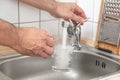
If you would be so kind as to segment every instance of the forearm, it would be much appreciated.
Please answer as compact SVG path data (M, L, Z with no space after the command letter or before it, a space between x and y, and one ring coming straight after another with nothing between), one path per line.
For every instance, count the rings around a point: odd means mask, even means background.
M0 19L0 45L12 47L12 49L14 45L15 46L16 45L18 40L20 40L17 38L19 38L17 29L18 28L14 27L15 26L7 22Z
M56 1L54 0L19 0L22 2L26 3L35 7L49 12L56 9L57 5L56 7Z

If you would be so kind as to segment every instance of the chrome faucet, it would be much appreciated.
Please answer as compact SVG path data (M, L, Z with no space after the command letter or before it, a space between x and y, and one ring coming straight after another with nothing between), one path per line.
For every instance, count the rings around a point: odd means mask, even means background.
M79 23L76 25L73 24L71 20L70 19L69 24L67 28L68 38L69 39L68 42L72 45L74 46L74 50L80 50L82 46L81 46L80 42L81 38L81 27ZM64 21L63 23L65 23Z
M80 42L81 38L81 28L80 24L77 24L74 28L74 33L76 40L75 38L74 49L76 50L80 50L82 46L81 46Z

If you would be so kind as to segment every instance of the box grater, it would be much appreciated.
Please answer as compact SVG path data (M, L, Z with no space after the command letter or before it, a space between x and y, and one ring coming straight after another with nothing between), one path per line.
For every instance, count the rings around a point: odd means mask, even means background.
M104 6L102 14L101 25L100 24L99 34L98 41L107 43L112 44L116 46L120 45L119 44L120 32L120 0L104 0Z

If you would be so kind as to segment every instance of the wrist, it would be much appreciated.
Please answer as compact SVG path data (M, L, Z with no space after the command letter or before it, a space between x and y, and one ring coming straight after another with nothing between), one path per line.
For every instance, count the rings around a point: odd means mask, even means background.
M13 42L9 44L9 48L10 47L16 50L17 50L17 49L19 45L19 41L20 43L19 39L20 41L19 36L19 31L18 33L19 29L20 28L15 28L15 35L16 35L12 41Z
M14 43L14 45L13 43L10 47L14 49L15 50L20 53L24 53L25 49L24 48L21 44L22 44L22 37L24 33L23 30L23 28L18 28L16 29L17 35L16 34L17 37Z
M51 2L48 2L48 7L46 9L47 12L52 13L55 11L56 11L57 7L57 4L58 2L54 0L50 1L52 0L48 0Z

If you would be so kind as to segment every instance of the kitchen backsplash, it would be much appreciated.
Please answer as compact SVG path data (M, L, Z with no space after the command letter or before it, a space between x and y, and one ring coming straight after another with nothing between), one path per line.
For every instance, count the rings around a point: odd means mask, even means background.
M14 24L17 27L32 27L30 26L41 28L46 30L50 33L54 35L61 35L62 33L62 29L61 25L62 19L58 19L53 17L48 13L44 11L38 9L30 6L26 4L19 2L19 0L0 0L0 18L5 20L9 22ZM77 4L83 8L86 13L87 17L90 18L82 27L82 38L91 40L95 40L96 32L98 20L100 8L101 0L59 0L57 1L68 2L77 2Z

